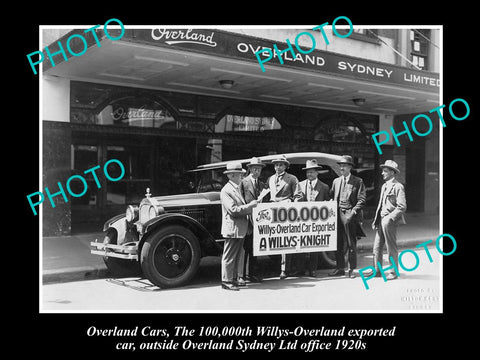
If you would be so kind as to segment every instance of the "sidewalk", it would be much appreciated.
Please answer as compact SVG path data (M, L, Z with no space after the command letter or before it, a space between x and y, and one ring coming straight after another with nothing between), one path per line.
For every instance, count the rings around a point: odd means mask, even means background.
M104 236L102 232L59 237L44 237L42 246L43 252L43 260L42 264L43 270L43 284L58 282L73 281L100 278L109 276L107 269L101 256L93 255L90 252L90 242L96 239L102 241ZM407 225L398 226L397 235L398 243L399 247L411 247L430 239L434 241L440 235L439 224L439 216L435 214L413 213L407 213L406 216ZM373 246L374 232L371 228L371 220L365 220L363 227L367 237L358 241L358 251L364 252L371 251Z

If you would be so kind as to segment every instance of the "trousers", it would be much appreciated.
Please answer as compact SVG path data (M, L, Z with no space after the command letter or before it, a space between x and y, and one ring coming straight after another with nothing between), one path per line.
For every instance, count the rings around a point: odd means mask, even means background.
M398 270L398 253L396 233L397 231L397 224L388 216L384 216L381 220L379 224L377 224L377 231L375 237L373 246L374 262L374 266L378 274L378 264L379 262L381 267L383 263L383 253L384 247L386 244L387 253L389 260L390 266L394 265L390 262L390 257L392 257L396 267Z
M348 250L348 262L351 270L355 269L357 265L357 241L356 237L357 231L357 221L351 213L351 210L339 210L338 233L336 257L336 269L345 269L345 260L344 251L346 246Z
M221 263L221 272L222 282L226 282L231 283L235 279L239 277L243 277L243 269L244 255L245 253L243 247L244 238L226 238L224 242L224 246Z

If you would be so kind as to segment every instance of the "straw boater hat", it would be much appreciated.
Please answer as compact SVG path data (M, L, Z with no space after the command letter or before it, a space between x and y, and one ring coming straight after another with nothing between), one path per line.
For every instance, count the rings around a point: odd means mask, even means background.
M380 165L381 168L385 168L384 167L388 168L392 170L396 173L400 173L400 170L398 169L398 165L395 161L391 160L386 160L385 163Z
M256 157L252 157L252 158L248 164L246 165L247 167L252 166L259 166L263 167L266 166L260 159Z
M223 173L223 174L238 173L245 173L246 171L246 170L242 168L242 166L241 162L230 162L226 164L226 169Z
M314 170L322 169L322 166L318 164L316 159L311 159L313 160L308 160L306 161L306 165L303 169L302 167L303 170L316 169Z
M286 159L285 155L283 155L279 156L279 157L272 160L271 161L273 164L281 162L282 163L284 163L288 166L290 164L288 160Z
M347 155L342 155L342 160L337 162L337 164L348 164L352 166L354 166L353 159L351 156Z

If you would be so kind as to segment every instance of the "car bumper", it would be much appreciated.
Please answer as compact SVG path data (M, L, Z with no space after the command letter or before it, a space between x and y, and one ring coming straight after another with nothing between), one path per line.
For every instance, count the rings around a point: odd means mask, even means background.
M121 245L109 244L104 244L103 242L99 242L95 241L90 243L91 247L92 247L91 252L92 254L97 255L108 257L114 257L123 259L134 260L138 260L138 243L134 242L126 243Z

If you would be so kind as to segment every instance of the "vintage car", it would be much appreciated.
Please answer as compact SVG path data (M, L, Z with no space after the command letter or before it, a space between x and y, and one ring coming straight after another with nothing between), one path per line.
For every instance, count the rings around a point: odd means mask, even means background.
M91 254L102 255L109 271L116 276L126 276L143 275L154 284L162 288L175 287L186 284L194 277L202 257L221 255L223 244L221 233L221 214L220 191L227 179L222 173L226 166L227 161L203 165L189 171L190 175L195 175L198 180L193 193L164 196L152 196L147 188L145 198L137 205L129 205L124 214L120 214L108 220L103 227L105 234L103 242L97 241L91 243ZM337 163L342 157L335 155L316 152L304 152L284 154L290 163L289 170L301 180L305 179L305 172L301 169L309 159L315 159L325 168L320 171L319 178L330 186L334 178L340 174ZM264 180L275 172L270 162L279 155L258 156L267 166L263 169L261 178ZM335 255L331 252L320 252L323 264L331 267L335 265ZM246 165L251 159L237 160Z

